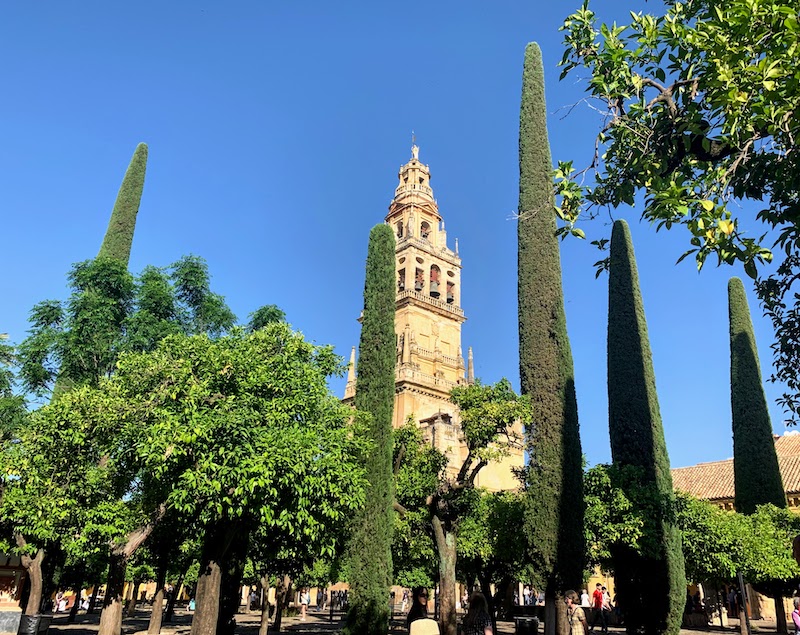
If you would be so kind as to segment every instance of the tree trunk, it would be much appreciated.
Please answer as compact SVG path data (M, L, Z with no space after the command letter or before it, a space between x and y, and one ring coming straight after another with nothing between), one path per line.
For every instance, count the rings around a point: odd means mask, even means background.
M168 599L166 610L164 616L164 622L171 623L173 619L175 604L186 574L188 569L182 573L175 584L173 592ZM195 601L196 599L196 592L195 594Z
M265 575L261 577L261 584L263 592L259 630L258 635L268 635L269 629L269 602L268 598L269 592L269 582L268 577Z
M225 556L222 568L222 574L220 594L220 609L217 624L217 635L234 635L236 624L235 616L238 612L241 601L241 582L246 562L247 551L249 546L249 532L244 527L231 530L235 535Z
M164 589L166 581L167 564L165 559L161 557L156 577L156 592L153 599L151 614L148 627L148 635L157 635L160 633L163 614ZM178 589L175 593L177 596Z
M123 595L127 562L127 557L117 553L111 555L108 577L98 633L98 635L120 635L121 631L123 603Z
M276 588L276 603L275 614L273 622L273 629L276 633L280 632L281 626L282 616L284 605L287 599L289 588L291 583L288 575L283 576L278 578L278 582Z
M94 613L100 585L98 581L94 582L92 594L90 598L87 614L91 614Z
M545 622L544 635L569 635L570 630L566 612L566 607L563 594L555 589L548 585L545 591L545 599L544 620Z
M439 559L439 622L441 635L457 635L456 588L456 533L451 531L446 531L440 519L434 516L432 520Z
M68 615L67 623L74 623L81 601L81 593L82 589L79 585L75 590L75 599L71 608Z
M776 619L776 627L777 633L787 633L787 620L782 593L776 592L774 596Z
M131 582L132 593L130 598L129 598L125 612L126 617L131 617L135 616L136 606L138 599L139 590L141 585L141 580L135 580Z
M30 592L24 614L30 616L39 614L43 599L43 580L42 563L45 557L45 549L39 549L33 558L26 555L21 558L22 565L26 569L30 583Z
M226 564L226 559L232 543L236 536L236 527L224 522L220 522L207 529L204 538L197 585L195 613L192 622L191 635L216 635L220 613L220 604L222 589L223 568Z

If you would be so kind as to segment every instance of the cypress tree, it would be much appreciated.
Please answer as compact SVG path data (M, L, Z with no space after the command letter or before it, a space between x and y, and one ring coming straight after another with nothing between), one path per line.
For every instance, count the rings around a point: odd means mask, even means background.
M639 553L623 548L614 549L615 582L620 603L625 613L627 631L633 633L642 630L650 635L664 633L675 635L679 632L685 600L685 575L680 533L673 518L673 486L657 395L651 354L632 241L627 223L617 220L612 229L609 288L608 363L609 427L613 462L627 478L622 487L632 493L637 492L645 511L647 541Z
M545 591L547 610L547 633L555 633L556 597L568 588L579 589L583 578L584 547L582 459L572 357L567 331L562 288L559 246L557 238L552 181L552 165L547 133L544 88L544 73L540 48L532 42L525 50L519 136L520 184L518 235L518 283L521 391L531 399L533 419L526 431L526 447L530 460L526 473L526 504L525 533L529 541L529 555L539 584Z
M787 503L772 434L772 427L762 381L754 333L743 282L735 277L730 279L728 286L730 333L731 375L731 396L734 460L735 506L737 511L744 514L754 514L757 505L769 503L784 509Z
M389 593L392 581L392 561L391 552L394 490L392 460L392 427L395 387L395 353L396 347L395 324L395 238L390 226L383 224L374 227L370 234L366 268L363 314L356 382L355 405L357 410L369 413L371 417L369 433L375 445L366 462L368 484L365 507L354 523L350 543L348 563L351 597L345 632L351 635L386 635L389 627Z
M114 258L128 265L136 221L143 189L148 151L147 144L139 143L134 153L119 190L105 236L97 257Z
M755 337L744 286L739 278L730 278L728 286L731 364L731 399L734 460L734 487L735 507L738 512L749 515L755 513L757 505L772 504L780 508L788 507L772 434L772 427L762 381ZM763 585L759 590L772 596L775 604L777 631L786 632L787 622L783 601L784 584L780 579Z

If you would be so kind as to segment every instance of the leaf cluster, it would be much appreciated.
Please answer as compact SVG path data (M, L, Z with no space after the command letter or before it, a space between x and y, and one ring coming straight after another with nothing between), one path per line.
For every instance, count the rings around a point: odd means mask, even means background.
M800 73L793 61L800 51L800 28L795 0L665 0L663 14L632 13L628 24L603 24L586 2L564 21L563 77L579 70L588 70L587 98L600 104L604 117L591 164L577 172L570 161L559 162L554 188L559 199L557 214L571 231L584 216L594 217L599 207L633 206L639 194L644 194L643 218L661 230L679 226L688 231L691 246L679 260L693 254L699 270L711 255L721 264L742 263L747 274L754 279L772 260L777 247L783 260L776 271L758 280L759 295L776 328L776 379L789 385L781 403L793 419L800 410L798 372L800 361L797 283L800 248L799 202L800 198L800 155L797 151L800 128ZM748 223L736 209L738 200L758 201L760 228ZM597 262L599 271L606 266L606 259ZM584 181L592 173L594 184Z

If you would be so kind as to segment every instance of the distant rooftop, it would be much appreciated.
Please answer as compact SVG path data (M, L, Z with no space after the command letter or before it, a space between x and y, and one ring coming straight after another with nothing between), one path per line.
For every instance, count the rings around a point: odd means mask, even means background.
M671 469L675 490L686 492L698 498L720 503L734 500L734 485L733 458L720 461L701 463L693 466ZM788 433L775 438L775 446L785 491L793 507L798 503L790 499L800 497L800 433Z

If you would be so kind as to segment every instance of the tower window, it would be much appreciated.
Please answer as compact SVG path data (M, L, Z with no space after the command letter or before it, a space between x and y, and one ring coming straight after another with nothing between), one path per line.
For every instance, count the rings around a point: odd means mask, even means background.
M454 282L447 282L446 296L446 300L448 304L454 304L455 286Z
M405 268L402 269L398 271L398 291L404 291L405 289Z
M430 231L430 226L428 222L424 221L421 224L420 228L420 232L421 236L423 239L427 239L429 235Z
M440 268L436 265L432 265L430 269L430 296L436 298L440 297L440 292L439 288L440 282Z
M417 268L415 272L415 285L414 287L416 291L422 291L424 284L424 270Z
M401 220L396 223L396 234L398 238L402 238L403 236L403 224L402 220Z

